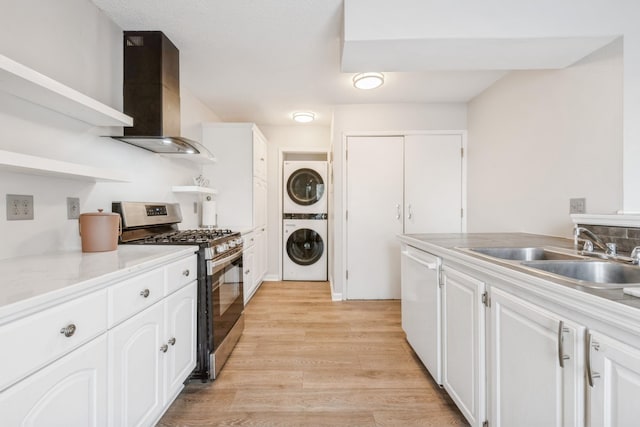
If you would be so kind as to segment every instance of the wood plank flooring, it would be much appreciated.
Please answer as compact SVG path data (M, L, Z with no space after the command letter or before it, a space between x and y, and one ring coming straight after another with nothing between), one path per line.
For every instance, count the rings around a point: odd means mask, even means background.
M162 427L185 426L271 426L283 427L304 426L463 426L468 425L447 394L436 385L406 342L401 326L400 301L356 301L332 302L328 282L264 282L245 310L245 331L217 380L210 383L191 382L157 425Z

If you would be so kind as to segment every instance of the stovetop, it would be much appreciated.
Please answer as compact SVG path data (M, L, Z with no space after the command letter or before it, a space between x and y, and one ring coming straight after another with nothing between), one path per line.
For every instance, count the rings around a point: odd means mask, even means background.
M192 229L188 230L180 230L168 232L150 236L143 239L143 243L156 243L179 244L199 244L203 243L211 245L225 242L231 239L238 238L240 233L225 229Z

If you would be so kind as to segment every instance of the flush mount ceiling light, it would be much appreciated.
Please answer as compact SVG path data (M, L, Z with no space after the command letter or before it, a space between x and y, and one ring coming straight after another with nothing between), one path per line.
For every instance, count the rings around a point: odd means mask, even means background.
M303 123L307 123L312 122L315 118L315 114L311 112L295 112L292 117L296 122Z
M384 83L384 76L382 73L372 72L365 73L361 73L357 74L353 77L353 83L356 88L366 90L370 89L374 89L380 86Z

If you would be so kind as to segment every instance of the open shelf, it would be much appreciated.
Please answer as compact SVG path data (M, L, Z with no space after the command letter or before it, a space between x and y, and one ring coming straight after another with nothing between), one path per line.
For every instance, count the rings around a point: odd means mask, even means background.
M101 181L110 182L130 182L130 177L125 172L110 169L93 167L18 153L0 150L0 169L21 173L25 173L37 175L51 176L97 182Z
M0 90L46 108L95 126L133 126L133 118L44 75L5 56L0 54Z
M211 188L198 186L172 186L172 192L183 193L206 194L213 195L217 194L217 190Z

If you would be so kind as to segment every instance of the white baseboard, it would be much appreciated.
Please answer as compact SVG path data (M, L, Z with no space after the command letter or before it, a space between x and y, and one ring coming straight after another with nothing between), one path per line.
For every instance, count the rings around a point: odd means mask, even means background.
M267 274L263 279L263 281L280 281L280 280L277 274Z

